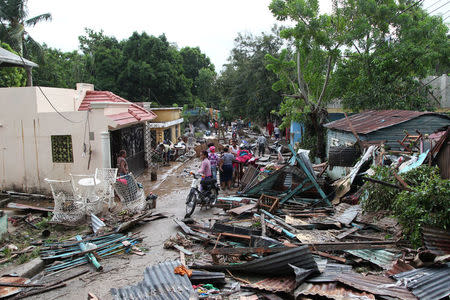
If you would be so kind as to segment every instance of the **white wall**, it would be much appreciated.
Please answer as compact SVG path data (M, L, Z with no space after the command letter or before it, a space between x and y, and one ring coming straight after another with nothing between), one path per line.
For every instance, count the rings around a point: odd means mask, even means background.
M50 104L46 99L44 95L45 94L58 111L76 111L78 108L76 102L78 98L78 93L76 90L72 89L53 88L47 87L41 87L43 94L36 86L37 106L37 112L54 112L54 110Z
M94 132L94 139L91 143L93 151L89 170L87 169L88 161L88 156L82 157L84 140L88 145L89 137L89 131L84 139L84 131L87 112L70 111L62 113L69 119L83 122L74 124L65 120L54 112L37 113L37 105L40 101L36 87L28 87L26 88L0 88L0 134L0 189L42 193L49 193L49 186L44 182L44 178L59 179L68 178L68 173L81 174L93 174L96 168L102 166L102 154L100 133L108 130L109 121L104 116L103 109L95 109L89 113L90 131ZM74 163L52 163L51 135L72 135L73 153ZM51 102L65 103L63 98L51 97ZM63 90L60 95L70 96L69 91Z

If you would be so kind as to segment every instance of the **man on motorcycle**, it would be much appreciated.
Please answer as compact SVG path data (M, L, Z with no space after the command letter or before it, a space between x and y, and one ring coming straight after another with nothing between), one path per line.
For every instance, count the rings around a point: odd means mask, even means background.
M198 173L202 175L201 187L202 186L203 186L205 182L206 181L211 178L212 178L211 168L211 164L208 158L208 153L205 149L205 151L202 151L201 156L202 161L200 169L199 168Z

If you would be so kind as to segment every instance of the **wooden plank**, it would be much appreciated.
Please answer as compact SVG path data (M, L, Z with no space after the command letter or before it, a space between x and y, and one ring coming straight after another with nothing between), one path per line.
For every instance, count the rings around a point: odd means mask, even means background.
M210 250L210 253L216 255L236 255L251 254L256 253L254 254L274 253L278 253L290 249L290 247L275 247L271 248L261 247L255 247L235 248L231 248L227 247L225 248L218 248Z
M360 229L358 227L354 227L352 228L351 228L342 233L335 237L339 240L342 239L351 234L355 232Z
M256 207L257 204L255 203L251 204L249 204L241 206L228 210L228 212L230 212L234 214L241 215L241 214L246 212Z
M40 207L29 205L22 204L13 202L11 202L7 204L7 206L8 208L26 210L33 210L47 212L51 212L54 210L48 208Z
M320 251L310 251L314 254L316 254L320 256L328 258L344 263L346 263L346 259L341 257L336 256Z

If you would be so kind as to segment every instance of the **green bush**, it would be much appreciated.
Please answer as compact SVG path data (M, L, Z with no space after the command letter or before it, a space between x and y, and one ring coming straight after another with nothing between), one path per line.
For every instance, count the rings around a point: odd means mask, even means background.
M450 229L450 181L440 178L439 168L435 167L422 166L405 174L404 178L411 186L412 191L403 191L397 195L393 204L393 210L399 221L403 225L405 234L411 242L416 247L421 245L421 230L424 225L427 225L443 229Z
M365 185L365 189L368 197L361 202L362 206L365 211L374 211L387 210L391 209L392 203L394 199L401 190L383 185L377 183L367 182ZM379 180L393 184L397 184L396 180L393 174L393 170L391 168L382 166L375 167L375 175L369 177Z
M424 225L432 226L443 229L448 229L450 226L450 181L440 178L439 168L423 165L406 173L401 175L402 177L409 186L411 191L401 190L372 183L366 184L366 189L368 197L361 202L364 210L369 211L390 210L404 228L404 236L409 239L413 246L417 247L421 245L421 230ZM393 171L387 167L377 167L374 178L395 184L399 184L393 175Z

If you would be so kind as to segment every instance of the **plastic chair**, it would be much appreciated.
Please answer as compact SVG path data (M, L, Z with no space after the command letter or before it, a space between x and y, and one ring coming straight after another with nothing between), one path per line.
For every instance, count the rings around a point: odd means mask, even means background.
M113 186L116 181L118 169L116 168L97 168L95 172L95 179L97 183L96 187L96 191L97 195L104 200L104 202L108 204L108 208L112 208L114 205L114 190Z
M144 189L139 187L137 182L135 178L132 173L122 176L118 177L114 185L114 189L121 201L123 207L131 212L139 212L145 209L146 205L146 202Z
M76 223L84 219L85 213L85 206L81 198L76 196L74 192L73 187L71 180L52 180L46 178L45 180L50 186L54 200L54 207L52 221L59 223Z

